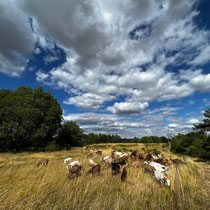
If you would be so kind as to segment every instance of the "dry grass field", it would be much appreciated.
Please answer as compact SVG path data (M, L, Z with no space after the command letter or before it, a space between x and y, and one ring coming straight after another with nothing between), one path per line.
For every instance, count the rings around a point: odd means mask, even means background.
M128 172L128 178L125 183L121 183L119 175L112 177L110 168L102 171L102 175L98 176L84 176L85 172L89 167L88 159L86 157L90 150L94 150L99 148L103 150L103 156L109 155L113 149L130 153L135 150L139 151L157 149L166 158L176 158L177 156L169 152L169 148L164 144L102 144L98 145L92 145L87 148L75 148L69 151L49 152L41 153L24 153L14 154L8 153L0 154L0 209L60 209L91 209L96 210L129 209L188 209L195 210L200 209L204 210L209 208L208 188L209 166L207 163L194 162L194 159L187 157L187 165L180 165L180 171L185 197L183 200L179 184L176 179L176 165L169 165L169 176L172 186L168 187L164 184L157 183L152 175L143 173L142 168L127 168ZM62 160L70 156L74 160L78 159L83 163L82 176L71 180L67 179L68 172ZM36 166L39 160L49 158L49 165L40 167ZM95 155L92 159L98 163L100 158Z

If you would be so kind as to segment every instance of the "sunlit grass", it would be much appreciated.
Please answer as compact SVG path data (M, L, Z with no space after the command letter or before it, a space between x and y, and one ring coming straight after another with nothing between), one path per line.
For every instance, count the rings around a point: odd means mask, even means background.
M78 148L68 151L51 152L41 153L30 153L12 154L10 153L0 154L0 209L98 209L96 210L106 209L175 209L174 199L177 195L179 203L179 209L207 209L208 195L205 187L201 187L200 183L202 182L203 176L199 163L194 163L192 158L188 158L188 165L180 165L180 170L185 196L185 200L182 199L181 192L178 191L179 195L174 194L174 183L176 167L173 165L169 166L169 178L173 181L170 188L165 185L161 185L155 181L154 177L149 174L144 174L142 168L127 168L128 172L128 178L126 182L122 184L120 180L120 176L111 177L111 169L103 170L101 176L84 176L85 172L89 167L87 155L90 151L95 149L94 145L88 149L82 148ZM102 148L104 155L110 155L113 148L142 151L142 148L151 150L156 148L159 151L167 158L171 156L175 158L176 156L170 153L167 147L163 150L163 144L145 144L112 144L104 145L97 145L97 148ZM71 180L66 179L68 174L63 162L66 157L72 157L74 160L79 159L83 163L82 176ZM38 160L49 159L49 165L42 167L37 167ZM100 157L94 156L93 160L98 163Z

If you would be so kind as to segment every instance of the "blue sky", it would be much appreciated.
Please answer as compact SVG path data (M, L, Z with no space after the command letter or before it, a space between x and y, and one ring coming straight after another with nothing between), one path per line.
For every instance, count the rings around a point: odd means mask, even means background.
M6 1L0 0L0 88L15 90L18 86L28 86L35 88L42 86L45 91L50 91L58 100L63 110L65 120L74 120L88 133L92 132L96 133L117 134L126 138L139 137L147 135L172 135L189 132L194 124L202 121L202 114L210 105L210 0L114 0L87 0L65 0L61 1L57 0L32 0Z

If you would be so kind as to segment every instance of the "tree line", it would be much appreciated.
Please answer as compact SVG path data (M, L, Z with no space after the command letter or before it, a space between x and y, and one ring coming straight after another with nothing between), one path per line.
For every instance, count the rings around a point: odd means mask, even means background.
M196 125L195 124L193 129L197 131L195 132L191 132L184 135L185 134L179 134L173 137L171 143L171 151L175 153L178 153L188 155L205 159L210 159L210 134L209 136L210 128L210 109L207 109L204 114L204 118L202 123Z

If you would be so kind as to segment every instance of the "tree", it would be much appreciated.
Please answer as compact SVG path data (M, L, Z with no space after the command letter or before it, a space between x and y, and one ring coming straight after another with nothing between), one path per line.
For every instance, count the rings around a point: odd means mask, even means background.
M203 132L208 131L210 131L210 109L207 109L204 114L205 119L204 117L203 121L204 122L197 125L194 125L194 128L192 129L196 130L205 131Z
M42 88L38 88L34 90L30 87L19 87L16 91L8 90L0 90L0 142L1 150L17 150L15 151L32 149L36 150L45 148L45 147L51 140L53 136L56 132L60 126L62 118L62 110L59 103L57 101L49 92L44 92Z
M65 121L60 130L58 135L57 144L59 144L61 148L63 147L67 149L67 150L71 148L69 147L76 146L83 146L83 142L82 140L83 134L83 130L78 126L76 122L70 121Z

